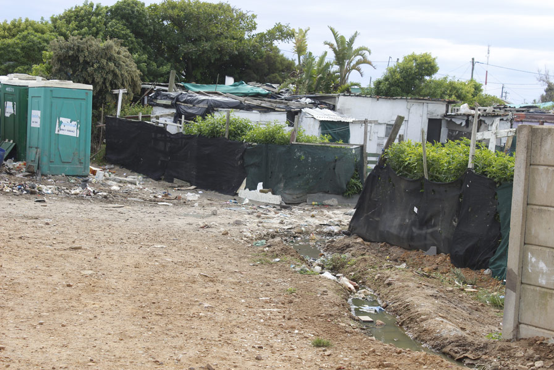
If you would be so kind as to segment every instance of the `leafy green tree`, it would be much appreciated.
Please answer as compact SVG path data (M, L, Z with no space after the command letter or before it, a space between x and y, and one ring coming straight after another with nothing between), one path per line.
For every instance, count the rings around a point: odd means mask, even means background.
M438 65L435 58L429 53L417 54L413 53L403 58L400 63L388 68L384 75L374 83L374 87L366 92L373 95L382 96L423 97L442 99L454 100L473 105L477 103L482 106L489 106L499 104L505 104L502 100L494 96L483 93L483 89L481 84L473 80L467 81L461 81L452 79L447 76L440 78L432 78L438 71Z
M52 69L51 76L55 78L93 85L93 108L98 109L114 96L111 91L115 89L127 89L129 95L140 92L140 74L128 50L117 40L108 40L103 42L99 39L89 36L84 38L80 36L70 36L68 40L61 38L51 41L50 48L52 55L51 63Z
M51 25L47 22L43 20L38 22L27 19L23 20L21 18L0 23L0 75L4 75L10 73L31 73L34 64L39 64L42 60L42 53L47 47L50 41L56 37Z
M354 47L356 39L359 35L357 31L348 39L344 36L339 34L333 27L329 26L329 28L333 34L334 42L326 41L323 43L330 48L334 55L334 63L338 68L339 86L347 85L350 75L353 71L357 71L363 77L362 65L369 65L373 67L372 63L368 58L371 53L371 50L365 46Z
M160 4L154 4L149 7L154 22L164 27L158 30L159 43L154 47L156 52L170 62L173 68L185 72L187 80L191 82L211 82L216 80L218 72L225 73L226 64L232 57L248 50L249 44L246 39L252 36L256 28L255 15L240 10L226 3L207 3L196 0L167 0Z
M393 66L387 68L385 74L374 82L373 93L379 96L403 96L407 97L420 96L420 91L427 80L436 73L438 72L439 68L435 58L429 53L417 54L413 53L404 57L402 61Z
M83 4L66 10L62 14L51 16L51 22L56 34L67 40L72 36L83 36L81 37L92 36L103 40L107 37L106 30L106 15L109 8L100 4L95 4L86 0Z

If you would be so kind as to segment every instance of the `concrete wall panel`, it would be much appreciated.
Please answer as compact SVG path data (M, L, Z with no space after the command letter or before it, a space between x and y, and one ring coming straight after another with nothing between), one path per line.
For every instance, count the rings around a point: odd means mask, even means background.
M554 167L538 166L531 166L530 168L528 204L530 204L554 207L554 198L552 190L552 184L554 184Z
M533 206L529 205L527 208L527 219L525 231L525 243L530 244L554 248L554 208L547 207Z
M554 337L554 331L550 331L539 328L534 327L522 324L520 326L520 335L522 338L526 338L538 336L549 338L547 337Z
M531 150L531 165L539 165L554 166L554 131L551 127L539 126L533 126L531 133L531 139L533 144Z
M530 245L524 245L522 276L522 282L526 284L538 286L551 289L554 289L554 248L548 248Z
M547 289L532 286L523 284L521 287L521 296L519 312L520 312L519 320L521 324L525 324L550 331L554 331L554 291Z

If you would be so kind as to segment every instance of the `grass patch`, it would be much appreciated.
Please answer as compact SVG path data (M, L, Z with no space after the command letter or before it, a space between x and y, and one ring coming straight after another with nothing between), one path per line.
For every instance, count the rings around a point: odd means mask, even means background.
M490 293L486 291L482 291L478 293L477 297L478 301L492 306L498 309L503 309L504 307L504 297L497 293Z
M292 294L296 293L297 289L296 291L296 288L290 287L288 288L287 288L285 292L288 294Z
M493 333L488 333L486 336L487 339L492 340L500 340L502 337L502 333L498 332L491 332Z
M299 274L306 275L318 275L320 274L316 272L308 269L303 269L299 271Z
M470 285L476 285L477 281L477 279L476 278L470 279L466 277L462 271L458 268L454 268L453 270L452 268L452 272L455 277L456 281L461 284Z
M330 341L328 340L317 337L310 343L315 347L331 347L332 345Z
M356 261L352 258L345 254L341 255L337 254L333 254L330 258L325 261L325 268L329 270L336 271L340 271L348 266L352 266Z

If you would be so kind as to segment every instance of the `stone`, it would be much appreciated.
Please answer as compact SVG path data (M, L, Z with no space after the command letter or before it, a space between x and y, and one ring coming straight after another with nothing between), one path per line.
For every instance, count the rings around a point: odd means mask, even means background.
M534 365L536 369L537 368L542 368L544 366L544 362L542 361L536 361Z
M375 322L376 326L381 327L386 325L383 321L379 320L376 320Z
M258 355L254 358L257 360L263 360L263 357L260 355Z
M336 198L332 198L323 201L323 205L332 206L338 206L338 200Z

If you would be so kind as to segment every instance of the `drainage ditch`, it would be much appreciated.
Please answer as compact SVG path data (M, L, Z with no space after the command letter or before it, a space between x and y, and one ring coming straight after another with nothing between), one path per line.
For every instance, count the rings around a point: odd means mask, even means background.
M369 288L362 286L360 291L350 297L348 301L351 309L351 313L358 318L363 317L365 321L361 321L361 327L367 334L384 343L391 344L399 348L408 349L415 351L424 351L439 356L459 365L465 367L462 363L458 362L447 356L436 352L428 348L411 338L397 323L396 317L388 313L382 308L381 304ZM310 238L296 238L290 241L290 245L311 264L321 257L321 248L328 239L314 239L313 236Z

